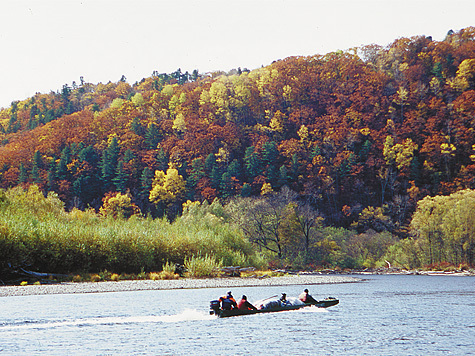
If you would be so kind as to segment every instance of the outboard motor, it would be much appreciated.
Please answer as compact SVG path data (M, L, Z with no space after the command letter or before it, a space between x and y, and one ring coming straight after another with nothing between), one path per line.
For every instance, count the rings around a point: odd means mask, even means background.
M210 315L214 315L213 314L217 315L219 314L220 306L220 301L218 300L214 300L210 301Z

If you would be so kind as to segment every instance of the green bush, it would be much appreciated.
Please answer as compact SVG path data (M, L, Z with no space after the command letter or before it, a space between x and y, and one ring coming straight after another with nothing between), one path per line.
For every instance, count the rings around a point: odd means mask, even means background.
M127 220L101 216L92 210L82 211L75 209L68 213L64 211L62 203L55 194L51 193L46 197L33 185L27 190L16 188L6 191L1 191L0 200L0 260L17 265L26 265L33 270L55 273L95 273L106 270L116 273L134 273L160 271L167 262L171 264L188 262L196 265L196 274L200 275L198 263L211 263L211 258L224 264L260 267L266 263L254 250L250 243L243 238L239 230L212 214L206 214L205 218L185 216L171 223L166 220L145 218L134 216ZM202 259L192 256L214 256ZM215 204L212 209L219 210Z
M203 257L197 257L193 256L190 258L186 258L184 264L187 271L190 277L198 278L207 277L216 277L219 272L219 268L222 267L222 261L218 261L214 258L209 256L207 254Z

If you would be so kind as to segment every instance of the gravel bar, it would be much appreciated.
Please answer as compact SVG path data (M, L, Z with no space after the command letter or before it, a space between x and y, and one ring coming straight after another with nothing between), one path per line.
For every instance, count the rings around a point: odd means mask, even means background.
M229 278L195 279L190 278L174 280L132 280L113 282L95 282L67 283L43 285L9 286L0 286L0 297L37 295L58 294L93 293L114 292L152 290L183 289L216 288L262 286L308 285L340 283L349 283L362 281L358 278L345 276L321 275L289 275L291 276L259 278L239 278L235 277Z

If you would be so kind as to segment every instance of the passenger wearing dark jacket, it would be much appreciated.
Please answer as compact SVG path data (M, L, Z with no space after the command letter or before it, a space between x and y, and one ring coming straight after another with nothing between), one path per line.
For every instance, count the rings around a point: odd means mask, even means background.
M302 302L307 303L315 304L317 302L309 293L308 289L305 289L304 292L299 295L299 298Z
M246 295L243 295L241 299L237 304L239 310L257 310L257 308L247 301L247 299Z
M219 298L220 303L221 301L221 306L223 310L230 310L234 308L237 308L237 304L233 296L232 295L231 291L229 291L226 296L223 296Z

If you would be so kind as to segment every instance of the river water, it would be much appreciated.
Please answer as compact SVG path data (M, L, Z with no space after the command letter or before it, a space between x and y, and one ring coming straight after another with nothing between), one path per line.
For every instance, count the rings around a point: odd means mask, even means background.
M301 310L218 319L208 313L209 301L226 293L224 289L199 289L29 296L0 298L0 355L226 355L475 355L475 277L433 276L369 275L362 282L354 283L275 287L241 287L232 290L236 298L245 293L251 302L285 292L289 296L297 296L306 286L317 300L331 295L340 299L340 304L327 309L305 308Z

